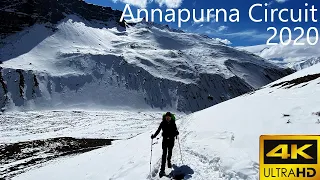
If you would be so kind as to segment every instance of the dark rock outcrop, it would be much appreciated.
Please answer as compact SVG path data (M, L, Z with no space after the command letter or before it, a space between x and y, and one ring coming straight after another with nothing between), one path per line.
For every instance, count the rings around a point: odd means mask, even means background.
M41 140L35 140L31 141L0 145L0 163L8 165L0 173L0 177L4 177L5 179L9 179L16 175L23 173L31 167L35 167L39 166L43 163L60 157L67 156L84 153L105 146L111 145L112 139L79 139L68 137L60 137L58 138L47 139Z

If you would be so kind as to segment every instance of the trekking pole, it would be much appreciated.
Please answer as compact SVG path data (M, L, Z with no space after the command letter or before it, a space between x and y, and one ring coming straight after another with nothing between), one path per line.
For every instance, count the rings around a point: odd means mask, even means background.
M184 165L182 155L181 146L180 148L180 144L179 135L178 137L178 143L180 152L182 165Z
M153 175L151 174L152 172L152 150L153 142L153 138L151 141L151 151L150 164L150 177Z

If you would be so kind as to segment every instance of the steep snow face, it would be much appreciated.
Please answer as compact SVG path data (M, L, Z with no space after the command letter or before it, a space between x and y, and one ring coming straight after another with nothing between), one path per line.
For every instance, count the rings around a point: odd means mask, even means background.
M176 141L173 154L174 173L184 172L188 179L199 180L207 179L228 180L259 180L259 137L263 134L318 134L320 123L319 119L320 109L320 85L320 64L298 72L266 86L256 92L252 92L190 115L182 119L177 120L178 127L180 132L180 138ZM72 180L87 179L97 180L108 179L158 179L157 172L160 167L161 151L161 140L154 140L151 174L149 172L150 146L150 134L155 131L149 131L130 139L116 142L111 146L86 153L78 156L61 159L13 178L26 180L49 179L68 179ZM55 176L47 176L51 172L56 172ZM180 157L179 145L181 146L182 153Z
M207 37L171 30L166 27L143 23L123 29L111 22L105 23L98 21L88 21L78 16L70 15L57 25L44 25L38 24L4 40L4 45L0 51L2 79L2 93L1 106L15 106L27 108L43 108L56 107L63 108L71 106L93 107L97 106L102 107L127 106L131 108L165 108L188 112L200 110L260 87L282 77L291 72L268 63L260 57L239 51Z

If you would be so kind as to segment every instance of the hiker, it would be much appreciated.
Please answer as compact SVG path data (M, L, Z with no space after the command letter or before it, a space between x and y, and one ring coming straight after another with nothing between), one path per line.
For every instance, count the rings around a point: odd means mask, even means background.
M168 160L167 164L170 169L172 166L171 162L172 152L174 145L174 138L179 135L176 124L175 123L175 118L173 113L167 112L163 117L159 127L155 133L151 137L153 140L160 132L161 129L163 138L162 145L163 152L162 157L162 162L160 172L159 174L161 177L165 175L165 169L166 159ZM168 157L167 155L168 153Z

